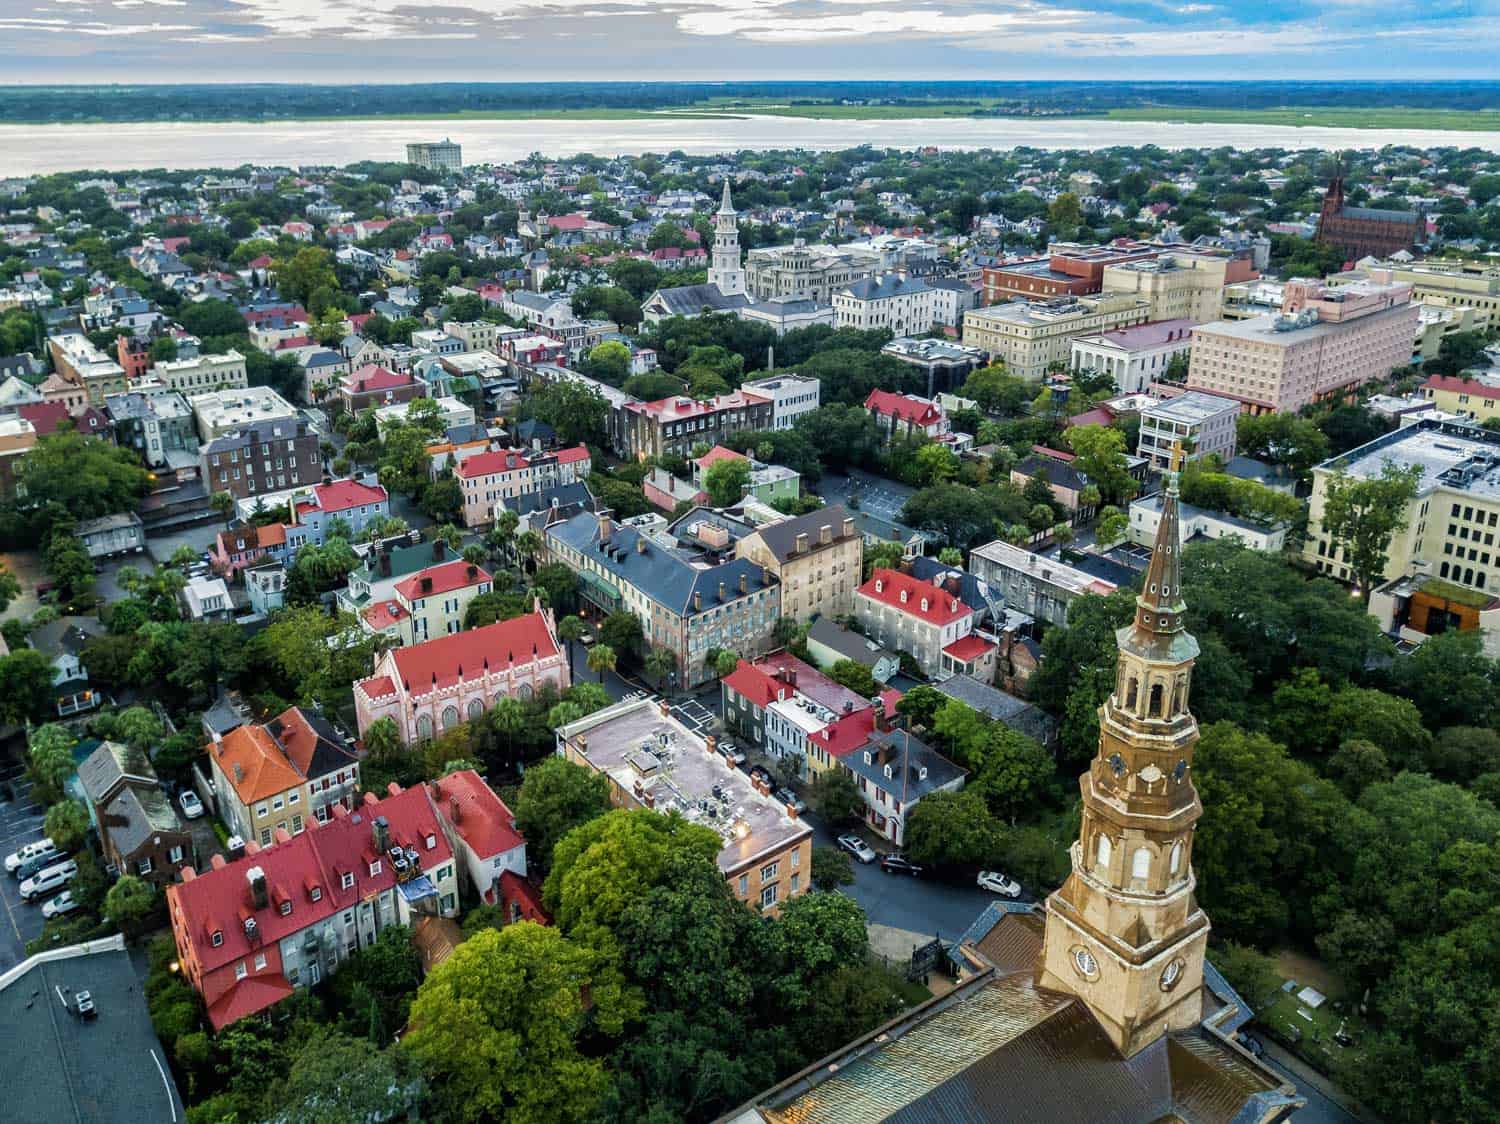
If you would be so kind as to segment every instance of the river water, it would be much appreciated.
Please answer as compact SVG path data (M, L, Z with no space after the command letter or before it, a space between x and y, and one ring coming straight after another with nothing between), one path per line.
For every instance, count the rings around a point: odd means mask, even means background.
M448 136L462 144L465 163L513 161L536 151L559 157L585 152L608 156L679 150L691 154L774 148L842 149L863 144L902 148L930 145L945 149L1008 148L1090 149L1148 143L1171 149L1229 146L1236 148L1376 148L1389 145L1476 147L1500 153L1500 132L1470 132L1136 122L1063 118L983 118L880 120L807 119L764 116L710 120L666 116L632 120L360 120L260 123L158 123L66 125L0 125L0 177L88 169L110 170L232 167L247 163L266 165L342 165L365 159L401 160L406 142Z

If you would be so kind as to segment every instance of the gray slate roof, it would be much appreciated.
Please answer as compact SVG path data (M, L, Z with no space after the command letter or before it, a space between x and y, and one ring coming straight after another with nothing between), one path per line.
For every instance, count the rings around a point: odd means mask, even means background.
M968 675L957 675L935 685L937 692L964 703L981 714L1004 723L1011 728L1045 745L1050 739L1054 726L1053 720L1033 704L979 681Z
M890 730L873 734L866 746L842 758L843 764L872 785L889 793L907 805L965 775L965 770L904 730ZM884 748L893 749L892 776L887 779L880 761L879 751ZM865 752L871 753L871 762L866 764ZM927 773L924 779L920 772L925 766Z
M105 741L92 752L78 768L78 779L88 797L97 803L105 800L122 782L132 779L154 787L158 779L145 751L132 748L122 743Z
M796 541L799 534L807 535L809 553L816 553L819 548L819 537L822 526L831 527L833 545L843 541L843 526L850 513L840 504L834 504L800 516L760 528L758 534L772 554L782 563L796 557ZM853 533L857 537L859 533L857 526Z
M886 274L878 277L865 278L852 283L839 291L841 295L847 294L861 300L883 299L925 291L927 287L924 281L910 279L891 274Z
M734 311L752 304L751 298L744 294L725 295L713 283L660 289L649 297L646 304L659 300L666 308L669 315L691 317L698 316L707 308L713 311Z
M701 569L642 535L634 527L615 525L607 544L613 551L600 550L598 516L582 513L548 528L546 534L580 551L614 577L639 589L649 599L679 615L694 616L693 601L695 593L701 596L702 612L711 612L721 604L717 597L721 582L728 601L740 598L739 578L746 577L748 595L776 587L775 579L758 566L741 558ZM638 542L645 542L645 551L638 550Z

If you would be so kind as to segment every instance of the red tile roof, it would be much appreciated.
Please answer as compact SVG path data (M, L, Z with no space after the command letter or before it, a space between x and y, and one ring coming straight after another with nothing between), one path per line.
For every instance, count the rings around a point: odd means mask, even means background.
M505 449L473 455L460 463L455 470L456 475L463 479L470 479L482 476L517 471L529 467L530 461L525 454L517 450Z
M762 708L778 698L778 684L773 678L744 659L739 659L735 671L720 682L758 708Z
M327 513L336 513L360 506L384 502L389 498L386 489L380 485L367 485L352 479L344 479L314 486L313 490L318 508Z
M371 861L387 858L374 852L373 822L378 815L387 819L390 844L417 850L421 867L427 871L453 858L435 807L425 787L417 786L376 801L370 797L348 815L338 814L324 825L310 819L308 830L168 887L168 893L182 917L193 956L205 975L244 958L358 903L367 895L394 887L396 875L389 861L381 861L380 874L370 874ZM273 986L268 993L247 992L263 1001L256 1007L249 998L228 1003L231 1020L260 1009L279 998ZM258 867L266 881L267 905L256 909L248 873ZM254 940L246 933L245 920L254 918ZM343 889L344 873L354 876L351 888ZM290 913L281 913L282 902L292 903ZM212 939L216 931L222 937L216 947ZM320 900L311 900L316 887Z
M215 1032L240 1019L264 1010L290 995L295 989L281 972L262 975L250 975L237 982L206 1010Z
M513 813L474 770L462 770L443 777L435 782L439 809L467 845L482 859L494 858L524 845L524 840L515 828Z
M701 468L705 470L714 464L723 461L744 461L748 459L745 455L720 445L716 445L701 457L696 459L695 463Z
M381 631L399 623L407 614L405 609L396 601L386 600L371 605L365 608L361 614L364 621L375 631Z
M296 788L306 780L286 758L266 729L261 725L244 724L225 734L220 742L212 747L211 752L219 767L242 803L250 805Z
M464 681L478 677L486 666L497 669L557 655L558 650L544 615L538 611L483 627L440 637L415 645L395 650L392 654L398 672L409 690L427 691L432 685L449 686Z
M945 625L960 619L969 613L968 608L958 599L928 582L924 582L896 570L876 568L870 580L859 588L859 594L934 625Z
M388 676L378 676L361 681L356 685L372 700L395 694L396 690L395 682Z
M543 904L537 888L512 870L506 869L501 876L500 883L502 900L508 903L519 904L522 920L534 920L543 924L551 924L551 916Z
M824 728L810 735L810 740L830 755L836 757L846 756L866 743L875 729L875 713L873 707L838 718Z
M1487 399L1500 399L1500 386L1491 386L1474 379L1464 379L1458 376L1433 375L1422 384L1423 389L1438 390L1463 394L1468 394Z
M39 437L54 433L61 422L71 419L68 408L63 402L45 401L20 405L17 409L18 415L31 423Z
M410 602L430 596L439 595L491 581L491 575L481 567L458 559L418 571L398 583L395 589Z
M883 415L896 417L914 424L924 426L938 423L942 417L941 411L933 402L915 397L878 389L870 392L864 404L866 409L872 409Z
M627 403L625 408L633 412L653 415L663 422L698 417L725 410L740 409L770 401L766 396L742 389L704 401L699 401L685 395L662 399L648 403Z
M590 454L586 446L581 444L576 447L559 450L555 455L559 464L572 464L588 459Z

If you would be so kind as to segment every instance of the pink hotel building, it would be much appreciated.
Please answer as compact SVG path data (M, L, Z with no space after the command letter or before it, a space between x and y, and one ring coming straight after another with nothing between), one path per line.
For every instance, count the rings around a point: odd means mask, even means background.
M1188 387L1239 400L1247 413L1293 412L1312 402L1340 396L1360 385L1387 376L1393 369L1411 362L1419 313L1408 284L1363 282L1333 288L1312 280L1292 280L1285 286L1281 313L1198 325L1193 329Z

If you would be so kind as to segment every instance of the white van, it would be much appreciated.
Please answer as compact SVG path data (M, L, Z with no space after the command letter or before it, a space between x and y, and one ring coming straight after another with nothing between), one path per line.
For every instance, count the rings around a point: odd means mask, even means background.
M51 838L45 838L25 845L15 852L7 856L5 860L5 868L8 873L14 874L21 865L33 858L47 853L57 851Z
M48 894L61 889L77 874L78 868L76 861L69 860L44 869L20 885L20 895L23 901L33 902Z

